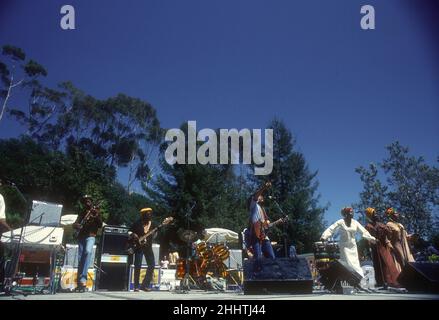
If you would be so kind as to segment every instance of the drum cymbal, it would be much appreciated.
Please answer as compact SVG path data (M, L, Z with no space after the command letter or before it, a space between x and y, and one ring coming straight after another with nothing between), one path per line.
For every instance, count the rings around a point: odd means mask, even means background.
M195 231L191 230L184 230L180 232L179 231L179 236L181 240L187 242L191 242L195 240L197 236L197 233Z

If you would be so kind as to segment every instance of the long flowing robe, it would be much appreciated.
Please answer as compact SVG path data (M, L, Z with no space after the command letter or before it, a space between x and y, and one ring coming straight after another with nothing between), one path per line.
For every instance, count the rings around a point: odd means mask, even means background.
M337 231L340 236L339 246L340 250L340 260L344 262L352 268L363 277L364 277L363 271L360 265L358 254L358 251L355 238L356 234L360 234L364 238L368 240L375 240L375 238L369 234L369 232L357 221L353 219L351 221L350 226L347 226L343 218L334 223L323 232L321 238L325 240L333 236Z
M405 265L409 262L413 262L415 261L411 253L409 245L407 239L407 233L403 225L399 223L390 220L387 224L390 230L390 240L394 249L393 250L394 255L396 259L397 264L396 265L399 271L401 271Z
M390 286L395 287L399 287L397 279L400 273L397 268L395 259L392 253L390 237L392 231L384 223L377 222L375 223L367 223L366 228L370 234L376 238L377 242L372 247L372 256L375 273L375 279L378 286L383 286L385 283Z

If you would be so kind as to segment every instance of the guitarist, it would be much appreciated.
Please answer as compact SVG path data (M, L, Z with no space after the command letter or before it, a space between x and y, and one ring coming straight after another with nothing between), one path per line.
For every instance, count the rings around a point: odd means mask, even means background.
M78 234L77 238L78 242L78 258L79 258L77 283L79 291L85 291L87 279L88 270L92 262L91 260L93 252L93 248L98 230L98 229L102 227L102 217L99 208L93 206L93 201L90 195L84 195L82 198L83 209L82 211L73 225L74 228L78 230Z
M274 252L270 241L265 232L265 228L267 228L270 222L263 206L264 202L264 198L263 194L267 189L271 187L271 182L266 182L263 187L254 193L249 200L249 232L249 239L251 250L255 259L255 272L260 271L260 261L263 255L267 258L275 259Z
M134 253L134 291L138 293L139 289L147 292L152 290L149 287L154 272L155 260L153 251L152 246L152 241L148 241L145 245L141 247L136 249ZM141 218L133 224L129 231L131 232L130 237L135 239L134 240L138 239L153 229L152 224L152 216L153 210L150 208L144 208L140 210ZM142 263L143 256L144 256L148 266L146 274L141 286L139 287L140 271Z

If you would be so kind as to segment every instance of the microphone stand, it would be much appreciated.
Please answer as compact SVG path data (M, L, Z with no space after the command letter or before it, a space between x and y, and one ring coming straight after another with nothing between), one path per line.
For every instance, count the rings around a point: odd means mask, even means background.
M288 258L288 251L287 240L286 227L286 223L284 223L283 226L283 232L284 244L285 258ZM286 216L283 210L274 197L272 197L271 200L273 200L274 203L283 216Z
M181 281L181 286L180 284L181 289L189 291L190 289L190 280L192 280L195 284L195 282L190 275L189 257L191 248L190 247L190 241L187 241L186 246L186 250L185 269L185 273L184 277ZM196 204L195 202L189 209L185 216L186 218L186 225L187 229L185 230L189 230L190 224L190 216L191 218L193 208L197 205Z
M22 251L23 242L26 234L26 229L27 225L32 223L39 219L41 224L42 218L46 213L45 211L30 221L30 218L32 210L32 205L30 205L27 199L15 184L15 183L10 182L10 185L15 189L22 199L28 206L27 214L25 222L20 231L20 235L18 238L18 242L14 249L15 252L12 255L12 261L6 273L4 283L4 290L7 295L22 294L26 297L26 293L21 290L15 290L13 285L14 279L18 279L17 273L20 265L20 258ZM11 232L11 236L10 240L12 245L14 238L14 234L12 229ZM35 284L34 286L34 294L35 292ZM53 259L52 254L50 259ZM28 222L26 225L26 220ZM35 273L34 279L36 275ZM50 284L53 285L53 283Z
M23 234L26 226L25 224L21 229L19 238L18 239L18 243L12 251L16 251L12 254L12 260L5 275L4 286L4 290L6 295L14 295L14 291L19 294L27 295L22 291L17 291L13 289L14 275L16 279L16 275L19 265L20 256L22 251L22 246ZM31 213L32 208L29 204L27 199L25 198L23 194L19 189L14 183L9 183L18 193L22 199L27 205L28 207L27 211L27 215L25 221L29 221ZM12 245L14 237L13 229L11 231L11 236L10 240Z

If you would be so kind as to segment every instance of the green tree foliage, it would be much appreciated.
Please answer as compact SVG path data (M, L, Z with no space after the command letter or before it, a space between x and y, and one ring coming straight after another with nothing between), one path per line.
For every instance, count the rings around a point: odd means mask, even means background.
M81 91L69 82L62 83L55 89L45 87L39 79L48 75L44 67L34 60L26 60L26 55L22 49L11 46L3 46L0 61L0 86L1 118L6 110L15 119L26 128L26 137L0 141L0 177L14 181L27 198L63 203L65 212L73 211L77 212L80 208L79 198L85 193L91 193L97 201L102 200L101 208L108 223L113 224L128 224L138 217L138 209L151 204L144 196L129 192L136 180L146 184L150 181L157 166L158 148L162 138L162 131L154 108L148 103L139 99L120 94L115 97L99 100ZM8 217L14 220L23 220L26 210L15 199L17 195L15 190L5 190L8 195ZM8 107L13 91L20 86L21 100L28 100L28 106ZM119 168L128 168L128 179L125 189L116 179L116 173Z
M388 186L382 183L378 178L378 173L379 173L377 165L373 163L371 163L368 168L360 167L356 168L356 172L360 174L360 178L363 183L363 190L360 194L360 202L354 205L355 210L360 213L361 220L365 220L364 212L367 207L371 207L375 208L378 215L383 222L385 218L384 213L386 209L392 206L389 200L387 195L388 191Z
M0 123L5 113L8 109L9 102L12 96L13 92L19 89L23 90L28 89L31 101L34 101L40 94L39 92L47 89L42 87L38 80L40 76L47 77L47 71L37 62L33 60L26 61L26 55L22 49L9 45L2 46L2 54L0 57ZM34 120L33 117L37 115L41 117L43 113L49 112L49 108L39 105L34 110L31 104L30 106L28 114L17 109L8 110L12 115L20 117L26 117L30 120Z
M160 161L161 173L149 187L144 187L157 210L163 216L173 213L177 219L171 229L167 232L166 239L177 244L181 243L178 237L179 231L187 229L194 230L199 233L205 228L218 227L230 229L239 233L247 224L247 213L245 196L247 192L246 187L236 175L231 165L206 165L196 164L190 165L168 164L163 157ZM187 219L190 208L195 204L195 206ZM182 127L183 132L187 132L187 127ZM169 144L163 143L162 150Z
M275 119L270 123L269 128L273 128L273 172L267 177L257 177L252 179L259 185L269 179L272 183L271 193L277 199L278 207L274 201L266 200L267 211L272 222L283 216L279 208L289 215L289 223L284 227L275 227L272 232L271 239L283 243L286 236L287 245L294 244L299 252L308 252L312 250L313 242L318 240L323 230L323 215L327 207L319 207L319 195L317 195L318 183L316 179L317 172L311 172L302 153L294 150L296 142L291 133L285 126L282 121Z
M130 170L127 185L128 192L135 180L148 183L157 164L158 147L162 138L162 131L156 115L156 111L150 104L139 99L120 94L113 98L102 100L96 99L76 88L71 83L67 82L60 85L61 91L59 98L60 106L57 121L42 123L43 127L36 140L57 149L64 146L77 148L92 155L96 159L101 160L113 167L126 167Z
M85 193L90 193L97 201L101 200L102 211L108 224L129 224L138 218L138 210L143 207L154 207L154 219L158 222L171 213L177 218L175 225L167 227L162 236L168 240L178 242L178 231L190 228L199 232L204 228L221 227L240 232L248 223L248 211L247 200L254 188L266 178L248 178L247 173L251 166L211 165L168 165L164 159L158 160L167 144L162 144L163 133L155 110L148 102L122 94L107 99L98 99L78 89L71 82L65 82L54 88L48 88L39 80L48 73L37 61L26 59L26 55L20 48L4 45L0 62L0 97L2 115L7 108L10 115L26 128L26 136L16 139L0 140L0 177L13 181L28 199L43 200L64 204L64 213L71 213L80 211L79 199ZM318 206L316 172L310 172L303 154L294 150L295 142L291 134L280 121L275 120L270 124L274 131L274 169L270 177L273 181L273 192L278 198L280 204L291 218L286 231L289 244L294 241L299 251L309 251L314 240L318 239L323 225L322 218L325 208ZM8 214L23 219L25 213L24 202L14 190L8 188ZM12 90L20 86L24 90L20 100L28 101L28 106L8 107ZM116 172L122 168L129 173L125 187L116 180ZM148 197L131 192L132 186L136 181L141 183ZM273 220L282 216L273 203L267 203ZM281 228L274 231L273 239L281 242L283 237ZM196 202L188 226L186 216L190 207Z
M368 168L360 167L355 170L360 174L360 178L363 183L363 190L360 194L360 201L356 206L360 212L364 212L364 209L369 206L375 206L381 214L386 207L392 206L403 215L402 222L410 232L416 233L422 236L430 236L433 231L433 226L434 218L437 217L437 211L439 204L439 168L428 165L423 157L418 157L410 155L407 147L402 146L398 141L386 147L389 155L383 161L377 164L371 164ZM381 169L381 181L379 169Z
M115 177L115 171L101 162L98 162L88 155L72 149L66 154L58 151L53 151L37 143L28 137L23 137L19 139L0 140L0 153L3 155L0 159L0 176L6 179L14 182L17 186L28 198L54 202L63 203L67 210L74 210L78 199L87 189L87 185L92 182L102 185L112 183Z
M103 161L95 159L88 153L71 146L66 153L52 150L34 141L28 137L18 139L0 140L0 177L4 180L13 181L26 198L23 200L14 188L3 186L2 193L6 199L8 221L11 219L19 224L25 219L30 200L39 200L64 204L63 214L78 213L80 209L80 197L86 193L91 194L95 201L102 201L101 208L106 222L110 224L129 224L137 218L139 208L150 205L150 201L143 196L135 194L129 194L116 180L116 173L114 169Z
M39 79L48 75L44 67L34 60L26 61L26 56L22 49L11 46L4 46L2 52L3 56L0 61L0 122L5 110L22 125L26 128L26 132L32 139L54 150L64 151L67 147L75 147L88 152L96 159L103 160L108 164L117 168L125 167L129 171L126 187L129 192L135 181L147 182L151 179L158 164L158 147L162 140L163 133L154 108L147 102L122 94L106 99L97 99L81 91L69 82L64 82L54 89L44 86ZM28 99L28 106L8 107L12 92L16 87L21 87L23 99L25 92Z

